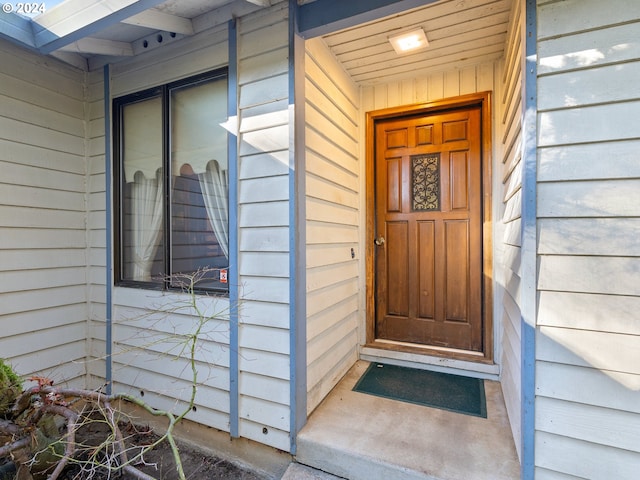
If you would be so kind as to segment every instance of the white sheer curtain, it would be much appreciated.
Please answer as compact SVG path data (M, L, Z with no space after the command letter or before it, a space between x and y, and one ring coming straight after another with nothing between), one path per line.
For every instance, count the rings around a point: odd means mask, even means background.
M225 257L229 259L228 220L229 211L228 198L228 175L227 171L220 168L219 161L212 160L207 163L206 171L198 174L198 177L208 217L219 244L224 253Z
M162 169L157 169L155 178L148 179L141 171L137 171L134 176L134 181L131 186L131 193L133 224L133 276L132 280L141 281L151 281L151 270L162 225L163 209Z

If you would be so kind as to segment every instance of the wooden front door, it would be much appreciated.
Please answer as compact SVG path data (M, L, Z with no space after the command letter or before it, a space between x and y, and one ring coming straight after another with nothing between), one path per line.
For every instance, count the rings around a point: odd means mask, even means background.
M483 305L482 210L481 108L475 106L425 115L379 120L375 125L375 339L481 352L483 348Z

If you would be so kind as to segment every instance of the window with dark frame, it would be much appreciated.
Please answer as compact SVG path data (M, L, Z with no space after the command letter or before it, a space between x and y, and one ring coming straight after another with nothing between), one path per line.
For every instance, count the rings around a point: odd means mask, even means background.
M116 285L162 289L180 286L176 279L178 274L191 274L199 270L207 272L197 286L199 290L227 293L228 251L228 136L224 125L227 120L227 69L222 69L114 99L113 104L114 129L115 239Z

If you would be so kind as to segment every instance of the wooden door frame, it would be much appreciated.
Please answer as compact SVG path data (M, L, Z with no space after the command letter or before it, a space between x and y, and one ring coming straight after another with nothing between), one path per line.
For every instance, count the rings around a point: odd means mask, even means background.
M483 92L457 97L444 99L432 102L389 108L366 113L366 171L366 229L365 246L366 278L366 346L381 349L423 354L484 363L493 363L493 283L492 263L493 259L492 244L492 139L491 92ZM483 281L482 304L483 326L483 345L482 352L470 352L426 346L418 346L376 341L375 336L375 250L374 246L375 228L375 123L381 120L419 114L426 115L468 106L478 106L481 110L481 151L482 173L482 253L483 257L482 266Z

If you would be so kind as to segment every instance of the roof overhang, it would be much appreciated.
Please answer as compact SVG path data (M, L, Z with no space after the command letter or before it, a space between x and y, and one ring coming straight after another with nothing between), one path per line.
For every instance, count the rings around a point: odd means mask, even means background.
M122 21L139 14L163 2L165 0L67 0L54 8L37 17L33 21L33 37L36 48L43 54L47 54L80 40Z
M62 3L32 19L24 17L16 13L4 13L0 15L0 36L13 42L18 43L43 54L47 54L85 38L112 25L139 15L163 2L165 0L67 0Z
M169 32L173 35L190 35L216 24L214 16L227 19L242 15L271 5L273 0L196 0L188 2L177 0L65 0L31 19L13 12L6 13L0 12L0 37L26 48L44 55L51 55L82 69L87 69L93 57L100 56L110 58L131 56L136 54L136 42L157 32ZM185 9L190 7L192 11L187 14Z
M320 36L392 15L404 11L434 3L438 0L323 0L316 0L311 2L307 2L298 7L298 20L299 34L304 38L311 38Z

